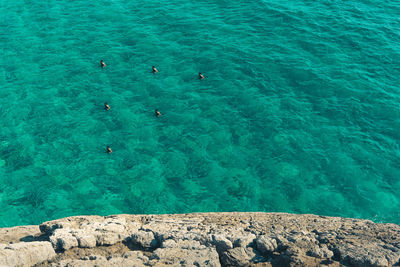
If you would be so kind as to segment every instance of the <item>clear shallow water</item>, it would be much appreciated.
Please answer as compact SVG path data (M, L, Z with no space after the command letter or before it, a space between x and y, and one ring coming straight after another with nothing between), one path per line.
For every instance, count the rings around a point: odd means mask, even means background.
M110 0L104 1L27 0L0 2L0 123L0 226L31 224L65 216L83 214L144 213L171 213L217 211L277 211L366 218L377 221L400 223L400 104L399 78L400 74L400 5L392 1L248 1L152 1ZM165 115L157 119L153 113L156 107ZM207 77L202 82L196 78L199 70ZM100 58L109 65L104 69L98 68ZM153 64L161 71L155 75L150 72ZM104 101L112 105L110 112L103 109ZM115 153L105 153L105 145L110 145Z

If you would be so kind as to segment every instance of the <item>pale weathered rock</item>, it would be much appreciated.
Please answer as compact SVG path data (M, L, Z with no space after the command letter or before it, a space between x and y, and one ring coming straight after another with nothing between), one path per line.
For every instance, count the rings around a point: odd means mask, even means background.
M158 242L155 238L153 232L149 231L138 231L138 232L133 234L131 237L132 243L139 246L143 248L154 248L158 246Z
M14 243L18 242L22 239L26 241L34 241L36 237L40 236L41 233L39 228L38 225L29 225L27 226L21 226L6 228L0 228L0 244L7 244L12 242Z
M307 255L314 257L321 258L331 259L334 255L333 251L329 250L327 246L324 244L319 245L321 246L316 245L312 246L312 248L308 250Z
M237 248L230 249L222 253L221 258L221 262L223 265L234 266L243 266L247 265L251 263L261 262L265 262L266 260L265 258L258 254L259 253L252 248L246 247L235 247Z
M49 260L56 256L56 254L50 242L43 241L43 242L25 242L20 243L4 245L0 244L0 266L21 266L19 267L31 266L44 261Z
M256 240L256 235L252 234L247 234L240 237L238 237L234 242L234 247L245 247L252 246L254 242L255 238Z
M133 256L127 257L114 257L110 259L100 256L92 256L92 259L83 259L85 260L77 259L70 259L62 260L56 263L51 263L50 266L53 267L63 267L67 266L80 267L93 267L97 266L108 267L114 267L129 266L142 267L146 266L144 261Z
M111 232L118 233L123 233L125 231L125 227L122 225L118 223L107 223L109 224L102 225L100 229L101 229L101 231Z
M59 253L53 259L38 263L35 267L56 266L166 266L220 266L220 261L224 266L322 266L326 264L332 266L400 266L400 226L393 224L377 224L364 220L308 215L300 215L277 213L197 213L195 214L148 215L80 216L61 219L44 223L39 227L44 235L37 234L37 227L16 228L0 231L5 234L1 240L6 243L24 241L45 240L49 238ZM0 245L0 255L7 255L8 262L12 249L6 249L6 245ZM29 248L34 243L20 243ZM13 266L18 263L14 261L7 265Z
M124 253L123 257L126 258L131 258L138 259L144 262L147 262L149 260L147 256L144 255L142 251L131 251Z
M112 245L125 239L125 237L117 233L111 232L104 232L102 233L96 233L96 241L98 245L103 246L107 246Z
M95 236L91 235L80 235L76 237L78 241L78 246L81 248L91 248L96 247L96 240Z
M390 265L400 264L400 254L395 252L389 251L383 251L383 248L374 246L371 246L371 244L366 243L362 244L358 244L358 247L351 244L338 244L335 249L340 258L342 262L356 266L392 266Z
M161 242L171 239L177 242L180 240L194 240L199 242L204 245L209 238L211 243L212 237L208 238L206 232L207 234L207 231L194 233L193 231L187 232L175 229L164 229L164 230L157 227L157 231L152 231L157 235L157 239ZM164 232L161 231L166 231Z
M195 250L182 249L172 248L165 248L163 249L159 248L155 250L150 258L150 265L159 264L163 264L185 266L201 266L220 267L219 256L215 249L210 248Z
M169 239L162 242L161 248L173 248L192 249L204 249L207 247L205 246L200 244L200 242L195 240L178 240L177 242L171 239Z
M216 247L218 251L218 252L222 252L227 250L233 248L233 245L231 241L229 240L224 236L220 234L218 234L212 236L212 241L213 243Z
M168 239L163 241L162 242L162 243L160 247L163 248L174 248L178 247L177 242L172 239Z
M261 252L264 253L271 253L276 250L278 246L276 240L272 238L270 238L264 235L260 235L256 240L257 249Z
M73 247L77 247L78 246L78 242L77 240L68 229L56 229L53 234L50 238L50 240L55 250L65 250L69 249Z

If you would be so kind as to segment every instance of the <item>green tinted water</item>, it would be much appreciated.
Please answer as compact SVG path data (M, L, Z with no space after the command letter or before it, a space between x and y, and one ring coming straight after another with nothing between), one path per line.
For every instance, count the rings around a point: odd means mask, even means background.
M131 213L169 213L223 211L277 211L366 218L380 221L400 223L399 83L400 41L400 5L392 1L252 1L248 2L216 1L136 1L132 0L72 1L25 0L0 2L0 122L0 226L32 224L69 215ZM104 152L108 144L114 151L110 156ZM158 108L164 115L158 119L153 115ZM99 67L100 58L108 64L104 70ZM154 76L150 70L153 64L160 70ZM201 81L196 78L199 71L207 77ZM112 109L105 112L103 102L108 102Z

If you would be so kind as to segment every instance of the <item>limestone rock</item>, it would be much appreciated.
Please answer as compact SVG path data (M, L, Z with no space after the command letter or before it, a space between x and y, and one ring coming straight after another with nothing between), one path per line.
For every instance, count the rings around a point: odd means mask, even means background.
M217 251L222 252L227 250L233 248L233 246L232 242L222 235L221 234L217 234L212 236L212 241L215 246L216 246L217 250Z
M80 259L70 259L62 260L56 263L51 263L50 266L53 267L63 267L67 266L80 267L93 267L97 266L116 267L126 266L145 267L147 260L143 261L143 260L134 256L122 257L113 257L109 259L105 257L101 256L91 256L90 258Z
M150 258L150 265L161 264L161 265L184 266L201 266L220 267L219 256L215 249L209 248L197 250L180 249L172 248L157 248L153 253Z
M207 247L205 246L200 244L200 242L195 240L178 240L177 242L172 239L169 239L162 242L161 248L173 248L192 249L204 249Z
M8 228L0 228L0 244L8 244L12 242L15 243L20 242L20 240L25 241L34 241L35 238L40 235L40 231L38 226L36 225L29 225L27 226L20 226Z
M149 260L148 257L143 254L143 252L139 251L130 251L125 253L124 253L123 257L126 258L132 258L140 260L144 262L147 262Z
M19 267L31 266L44 261L49 260L56 256L56 254L50 242L25 242L13 244L4 245L0 243L0 266L21 266Z
M234 266L245 266L250 264L251 263L264 262L267 260L256 252L253 248L245 247L235 247L237 248L230 249L221 254L221 262L223 265Z
M149 231L137 231L139 232L135 233L131 236L131 240L134 244L139 246L143 248L155 248L158 246L158 242L155 238L153 232Z
M331 259L334 255L333 251L329 250L327 246L325 244L321 244L319 247L318 245L312 246L312 248L307 251L307 255L318 258L322 258Z
M67 250L73 247L77 247L78 246L78 242L77 240L68 229L56 229L53 234L50 238L50 240L53 246L56 251Z
M13 266L24 266L25 262L36 262L45 259L42 263L37 263L35 267L56 266L166 266L219 266L220 262L227 266L321 266L325 265L336 266L400 266L400 226L393 224L379 224L364 220L308 215L300 215L280 213L234 213L213 213L146 215L80 216L70 217L43 223L40 227L43 234L37 232L38 227L26 227L0 230L0 238L5 244L0 244L0 265ZM35 249L33 253L30 246L37 247L36 243L47 244L51 249L48 257L36 258L43 253ZM55 254L51 243L58 252L54 259L48 260ZM51 242L33 242L50 239ZM24 247L18 253L14 249ZM7 245L12 242L22 242L17 244ZM20 263L22 259L20 255L24 256L24 263Z
M389 266L397 264L400 264L400 254L393 252L389 252L380 247L374 247L367 243L362 244L358 244L358 247L351 244L338 244L335 249L340 258L342 262L356 266L374 266L378 267Z
M112 232L105 232L101 233L96 233L96 240L97 244L103 246L107 246L112 245L125 239L125 237L120 235L120 234Z
M256 240L256 235L252 234L246 234L241 237L237 238L234 242L234 247L247 247L253 245L255 238Z
M123 233L125 231L125 227L123 225L113 222L115 223L109 223L101 226L101 231L111 232L118 233Z
M260 235L256 240L256 245L258 250L263 253L270 253L276 250L278 246L276 240L277 239L270 238L264 235Z
M76 237L78 242L78 246L81 248L91 248L96 247L96 238L92 235L80 235Z

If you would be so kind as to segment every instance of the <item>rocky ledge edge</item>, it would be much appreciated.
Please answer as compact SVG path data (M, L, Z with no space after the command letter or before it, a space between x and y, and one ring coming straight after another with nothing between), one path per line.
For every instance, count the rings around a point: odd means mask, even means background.
M366 220L310 215L300 215L281 213L234 213L205 213L162 215L129 215L95 216L76 216L45 222L38 226L22 226L0 229L0 266L179 266L400 266L400 225L392 224L381 224Z

